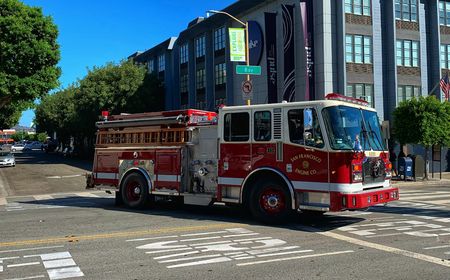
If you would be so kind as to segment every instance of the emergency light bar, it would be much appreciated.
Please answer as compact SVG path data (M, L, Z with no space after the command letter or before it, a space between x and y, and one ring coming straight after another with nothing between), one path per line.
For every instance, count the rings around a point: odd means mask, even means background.
M351 97L345 96L335 93L330 93L325 96L325 99L330 100L337 100L345 102L347 102L364 106L368 107L369 105L369 103L368 102L364 100Z

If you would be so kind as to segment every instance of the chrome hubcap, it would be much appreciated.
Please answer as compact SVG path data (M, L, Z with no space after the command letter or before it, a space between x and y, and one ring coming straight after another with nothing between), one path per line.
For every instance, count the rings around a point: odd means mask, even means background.
M271 207L276 207L278 204L278 198L275 196L270 196L267 200L268 205Z
M136 186L134 189L134 194L139 195L141 191L139 186Z

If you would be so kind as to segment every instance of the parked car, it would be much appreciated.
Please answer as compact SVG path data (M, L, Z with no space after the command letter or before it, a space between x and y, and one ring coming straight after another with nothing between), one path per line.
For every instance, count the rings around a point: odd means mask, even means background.
M14 155L10 152L2 151L0 151L0 166L10 166L14 167L16 163L15 164L15 159Z
M25 144L15 143L17 144L12 145L11 150L11 151L15 152L13 151L21 151L25 148Z
M43 144L42 143L38 141L33 141L35 142L31 142L25 145L24 148L25 152L27 150L32 150L37 149L41 150L43 148Z

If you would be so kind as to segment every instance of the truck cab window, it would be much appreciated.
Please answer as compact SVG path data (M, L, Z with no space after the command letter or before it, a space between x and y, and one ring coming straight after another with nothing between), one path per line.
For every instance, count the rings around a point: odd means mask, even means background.
M233 113L225 114L224 129L224 140L228 142L245 142L249 140L249 114L244 112L245 113Z
M312 124L306 128L304 125L304 109L294 109L288 111L289 134L290 142L297 144L318 148L323 148L324 146L323 136L321 130L316 110L314 109L309 109L312 113Z
M254 140L257 141L270 141L271 139L271 115L270 111L262 111L260 112L255 112L254 117Z

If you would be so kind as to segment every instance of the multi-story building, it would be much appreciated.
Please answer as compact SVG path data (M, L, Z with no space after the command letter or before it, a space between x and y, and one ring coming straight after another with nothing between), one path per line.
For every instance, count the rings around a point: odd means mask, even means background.
M250 28L250 65L261 65L262 75L252 77L254 88L252 104L274 102L322 99L327 93L335 92L366 100L376 109L381 120L392 120L392 112L401 101L434 93L438 98L442 98L438 83L450 67L450 1L425 0L240 0L222 10L244 21L248 21ZM242 27L238 22L222 14L214 14L206 18L199 18L189 23L187 29L181 31L175 43L173 38L135 57L138 61L148 61L149 69L161 64L155 59L159 50L165 53L165 63L164 80L172 85L166 87L166 108L173 109L189 107L213 110L218 104L235 105L245 104L240 87L246 76L236 74L235 67L237 63L229 61L229 48L228 27Z

